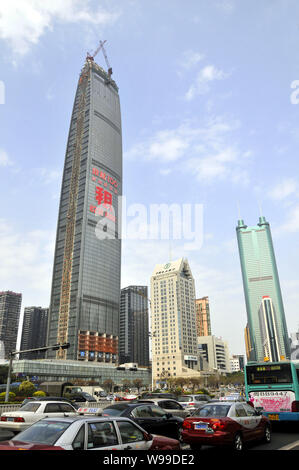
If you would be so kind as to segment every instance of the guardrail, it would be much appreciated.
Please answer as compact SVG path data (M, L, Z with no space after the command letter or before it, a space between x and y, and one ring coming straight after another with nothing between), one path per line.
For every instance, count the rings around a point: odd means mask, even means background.
M75 404L79 407L102 408L106 408L110 404L115 402L111 401L113 402L105 401L100 401L98 402L78 402ZM17 411L21 406L21 404L0 404L0 416L2 415L1 414L6 412Z

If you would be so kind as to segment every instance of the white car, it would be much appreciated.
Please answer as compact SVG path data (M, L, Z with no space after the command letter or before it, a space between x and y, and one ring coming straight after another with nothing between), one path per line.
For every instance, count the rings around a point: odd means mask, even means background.
M197 408L198 406L209 402L211 398L207 395L201 394L195 394L193 395L183 395L178 397L177 400L183 407L189 410Z
M5 429L17 433L26 429L34 423L44 418L51 417L55 417L74 416L78 415L77 411L71 404L60 401L41 401L33 400L35 401L30 401L17 411L7 412L3 413L0 418L0 429Z
M79 416L74 417L52 418L46 418L35 423L9 441L0 442L0 450L51 450L151 450L180 450L180 445L179 441L163 436L153 435L147 432L131 420L127 418L117 417L111 417Z

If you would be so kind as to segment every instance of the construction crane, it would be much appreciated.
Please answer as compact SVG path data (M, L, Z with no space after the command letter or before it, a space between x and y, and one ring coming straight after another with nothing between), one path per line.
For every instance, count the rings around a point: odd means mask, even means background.
M100 41L99 45L92 55L88 53L87 54L87 59L93 61L95 57L99 52L101 49L103 52L103 53L106 63L108 71L109 80L112 74L112 69L109 63L106 51L104 47L104 44L108 41L104 40L106 41Z

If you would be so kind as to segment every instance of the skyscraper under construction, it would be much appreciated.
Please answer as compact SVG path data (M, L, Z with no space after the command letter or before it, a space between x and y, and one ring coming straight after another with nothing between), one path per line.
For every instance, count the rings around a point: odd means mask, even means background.
M80 74L72 113L65 158L58 219L48 329L48 345L70 342L69 349L48 352L49 358L81 360L103 362L116 362L118 350L120 280L121 245L120 222L118 215L118 200L122 193L122 139L120 105L117 85L111 77L112 71L109 66L108 72L94 62L94 55L88 55ZM108 65L102 41L96 53L102 48Z

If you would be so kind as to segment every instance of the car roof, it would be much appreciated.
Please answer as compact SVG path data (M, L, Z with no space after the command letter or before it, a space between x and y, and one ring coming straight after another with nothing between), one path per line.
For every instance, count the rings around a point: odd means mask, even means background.
M52 417L44 418L38 422L44 421L58 422L56 421L70 422L70 423L74 422L87 420L90 421L110 421L112 420L131 421L129 418L116 416L108 416L110 417L83 415L76 415L78 416L60 417Z

